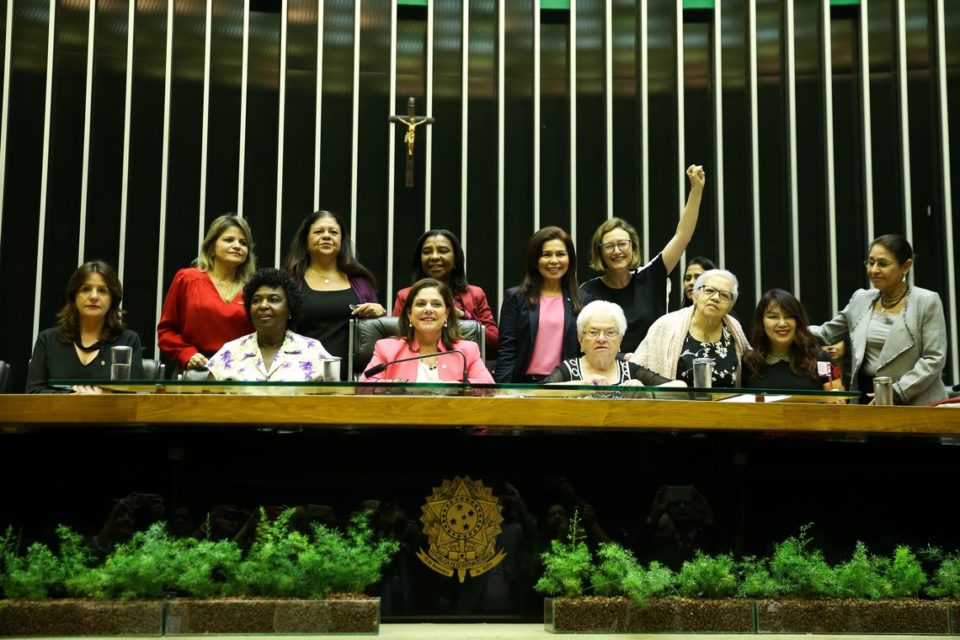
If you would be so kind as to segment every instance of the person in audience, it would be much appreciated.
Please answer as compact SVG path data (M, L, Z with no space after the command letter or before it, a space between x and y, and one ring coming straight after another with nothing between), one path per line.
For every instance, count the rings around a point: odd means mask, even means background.
M729 548L724 548L722 541L726 538L715 523L713 511L707 499L693 485L664 485L657 490L647 518L638 531L633 535L631 544L641 562L657 561L675 571L679 571L685 561L693 560L698 550L710 554L729 552Z
M583 356L562 361L544 381L550 383L568 382L576 384L592 384L602 386L624 385L643 386L665 385L670 386L685 386L683 382L673 380L630 362L616 359L627 324L623 311L617 304L597 299L584 306L577 318L577 333Z
M683 277L680 300L680 309L693 304L693 289L696 280L704 271L717 268L716 264L707 257L698 256L691 259L687 265Z
M604 275L584 282L582 289L594 299L617 303L624 310L628 326L622 341L623 347L630 352L636 349L655 320L667 312L667 278L678 263L696 228L705 180L703 166L691 165L686 171L690 186L690 192L674 235L659 253L642 268L638 234L629 223L619 218L610 218L597 228L591 241L591 268Z
M66 290L66 303L57 316L57 326L40 331L35 344L27 375L26 386L27 393L95 393L101 391L98 386L78 385L68 389L55 389L48 383L52 380L109 380L111 376L111 346L127 346L132 348L131 379L142 379L143 373L140 338L137 333L127 329L123 317L125 313L120 307L123 296L122 286L113 267L99 259L85 263L75 270L68 282Z
M651 327L637 351L631 356L631 361L669 378L682 380L688 385L693 385L693 360L697 358L710 358L714 360L712 387L739 387L741 382L741 358L750 348L739 322L729 314L738 296L738 281L732 272L715 268L700 275L694 286L694 305L662 316Z
M303 293L303 305L300 321L296 328L299 334L318 340L334 355L346 360L349 350L349 323L352 317L373 318L384 316L387 310L377 301L376 281L372 273L355 258L347 228L339 215L330 211L320 210L306 216L294 236L282 266L299 285ZM347 380L351 373L342 367L341 378Z
M278 269L264 268L255 272L245 287L243 293L244 308L256 331L227 343L206 363L211 376L217 380L260 381L307 381L324 379L324 361L332 357L319 341L299 335L288 329L288 324L295 324L302 306L302 293L290 275Z
M851 345L850 390L861 390L862 402L872 402L867 394L873 393L873 378L879 375L892 378L895 404L921 405L947 398L947 392L941 378L945 364L947 347L946 324L940 296L935 292L910 285L907 278L914 259L912 247L902 235L887 234L874 239L869 246L866 272L874 288L856 290L844 309L831 320L819 327L819 337L822 344L833 344L848 337Z
M830 389L844 391L850 388L850 382L851 348L849 342L849 337L833 344L824 346L823 350L831 360L832 368L831 374Z
M493 383L493 379L485 366L477 343L463 339L460 333L451 290L447 285L433 278L424 278L415 283L410 289L397 326L398 336L379 340L375 344L374 353L367 370L380 365L387 365L381 373L361 376L360 382L384 382L397 381L426 383L433 382L462 382L465 369L468 383ZM442 357L443 352L458 351L463 356L453 355ZM418 356L428 356L402 362L396 361Z
M563 361L579 355L576 327L576 316L590 296L579 289L577 282L575 249L570 234L557 226L547 226L535 232L528 242L525 277L520 285L507 291L502 304L500 316L500 345L494 376L498 383L540 383Z
M419 237L414 250L411 283L429 277L445 283L453 292L455 309L459 319L475 320L484 326L487 357L492 359L496 356L499 343L499 330L485 293L480 287L468 283L466 278L464 253L459 240L451 231L444 229L431 229ZM410 290L408 286L397 293L393 311L394 316L400 316Z
M253 328L243 307L242 288L257 268L253 251L254 245L250 228L245 219L231 213L217 218L210 224L193 267L179 270L174 277L164 301L161 317L157 327L158 345L163 355L173 361L180 370L204 370L210 356L217 351L227 342L250 332Z
M800 302L789 292L776 288L764 292L756 308L753 321L752 350L744 355L744 372L743 387L750 388L821 390L830 388L832 366L828 358L817 346L816 339L808 329L809 323L806 311Z

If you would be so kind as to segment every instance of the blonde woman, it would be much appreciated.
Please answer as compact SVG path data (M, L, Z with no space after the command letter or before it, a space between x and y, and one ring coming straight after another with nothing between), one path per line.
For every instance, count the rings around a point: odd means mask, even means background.
M193 267L182 269L175 275L164 302L161 318L157 328L159 347L164 356L174 361L181 369L204 370L210 357L227 342L252 332L253 328L247 316L243 302L243 288L256 269L256 262L253 252L254 245L249 224L242 218L231 213L216 218L210 225Z

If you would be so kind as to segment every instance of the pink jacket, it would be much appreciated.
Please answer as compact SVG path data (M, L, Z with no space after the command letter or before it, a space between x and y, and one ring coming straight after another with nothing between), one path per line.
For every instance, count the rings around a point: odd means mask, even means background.
M385 338L376 342L373 356L367 368L404 358L418 356L418 352L408 346L406 340L399 338ZM479 346L471 341L461 340L454 343L454 350L462 352L466 358L469 383L495 383L480 356ZM389 365L383 372L369 378L362 374L360 382L388 382L399 379L413 382L417 380L419 361L412 360ZM437 360L440 381L461 382L463 373L463 359L456 355L438 356ZM448 351L441 343L438 347L440 352ZM414 346L417 350L419 346L414 340Z

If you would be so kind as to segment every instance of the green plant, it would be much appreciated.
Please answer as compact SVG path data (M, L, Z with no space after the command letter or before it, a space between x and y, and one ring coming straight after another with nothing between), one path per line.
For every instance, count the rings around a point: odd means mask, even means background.
M41 543L32 543L23 555L19 554L20 541L18 536L14 536L12 528L8 528L0 540L0 589L7 598L44 598L64 595L66 582L88 571L92 557L82 537L64 525L57 528L59 541L59 553L54 553L48 546Z
M635 603L641 606L645 605L648 598L667 593L674 583L674 574L670 569L655 561L650 563L647 569L627 574L622 580L621 585L623 593Z
M944 555L937 548L936 553L941 559L940 564L935 573L933 574L931 584L926 588L926 592L930 595L936 597L945 597L960 598L960 556L955 552L950 554Z
M736 566L732 556L725 554L715 556L705 555L698 550L693 560L684 562L675 579L677 589L679 594L686 597L715 598L729 597L735 594L737 586Z
M918 598L923 585L927 583L927 577L918 558L908 546L901 545L896 547L892 562L887 566L885 575L889 583L890 596L899 598L904 597Z
M255 542L237 570L237 580L243 594L288 597L321 598L332 592L360 592L379 578L382 567L387 564L399 548L398 542L387 540L375 541L369 527L369 513L364 513L354 517L345 535L315 523L309 536L292 530L289 523L296 510L289 508L272 521L268 521L263 510Z
M591 573L592 556L584 539L577 534L579 526L579 513L575 511L571 520L566 540L559 539L551 541L550 549L541 554L541 559L544 565L544 573L534 586L536 591L549 595L579 596L583 593L584 585Z
M879 599L887 596L890 592L890 584L885 575L890 564L889 560L870 555L864 543L858 541L855 546L854 552L849 560L835 567L832 588L826 595L841 598Z
M772 598L780 594L781 588L775 579L771 576L767 559L750 556L746 556L739 561L736 568L739 580L735 595L744 598Z
M626 595L638 606L645 606L648 599L669 589L673 583L673 573L667 568L654 561L646 570L639 564L632 553L616 543L602 543L597 550L598 564L590 571L590 584L595 594L609 596Z
M807 533L811 525L802 526L798 535L789 537L781 543L777 544L768 564L771 576L778 586L780 595L796 597L808 597L829 596L833 588L833 570L824 559L821 552L810 548L810 540Z

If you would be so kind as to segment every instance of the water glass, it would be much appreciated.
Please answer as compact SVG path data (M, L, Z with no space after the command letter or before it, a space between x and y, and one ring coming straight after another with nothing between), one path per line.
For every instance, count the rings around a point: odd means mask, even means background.
M116 381L130 381L133 350L131 346L113 346L111 349L111 380Z

